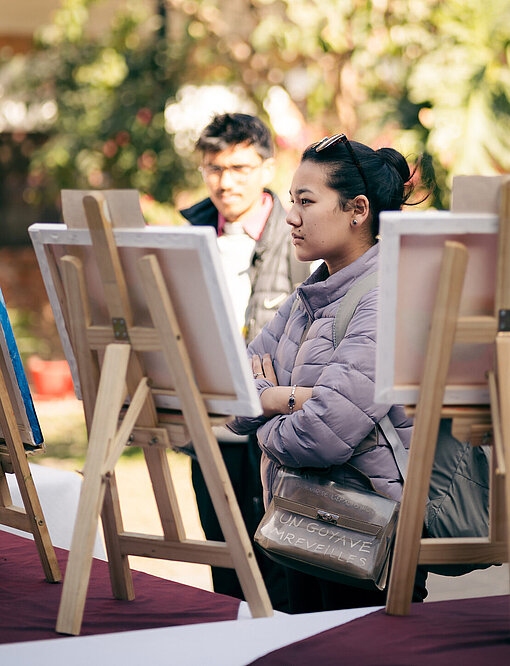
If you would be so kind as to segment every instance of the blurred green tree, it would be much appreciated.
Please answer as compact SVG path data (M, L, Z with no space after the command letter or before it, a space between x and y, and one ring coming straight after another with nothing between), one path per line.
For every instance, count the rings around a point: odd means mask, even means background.
M186 40L174 42L167 39L164 6L159 13L142 3L128 3L116 14L113 23L95 38L88 35L89 8L98 0L64 0L51 25L41 27L36 36L36 50L26 58L23 86L33 90L37 99L53 100L56 105L56 119L50 128L48 141L31 155L27 198L35 204L41 204L43 197L56 201L62 188L135 188L159 201L167 201L174 191L192 180L195 169L180 157L173 144L173 136L165 130L164 112L167 101L173 98L185 76Z
M275 119L267 103L273 89L286 91L307 129L298 145L339 129L372 145L393 145L409 156L423 154L432 158L438 183L431 201L436 207L448 207L452 174L488 174L510 171L509 131L510 115L510 3L506 0L449 0L257 0L163 0L128 4L98 40L86 36L89 6L98 0L65 0L51 25L41 30L38 39L39 50L29 62L24 86L31 86L41 98L56 100L57 116L48 142L31 157L30 187L40 196L44 191L54 198L61 187L135 187L161 201L168 201L177 190L198 184L195 165L177 152L172 135L165 130L164 109L183 83L239 85L261 114Z
M297 105L315 137L320 133L342 130L372 144L391 144L408 154L424 154L432 157L439 185L434 192L433 203L440 207L447 207L452 174L491 174L510 170L509 132L510 114L510 3L506 0L452 0L446 3L435 0L258 0L167 0L174 13L187 17L186 30L193 40L189 57L188 80L203 81L206 71L208 81L240 82L260 107L272 86L282 86Z

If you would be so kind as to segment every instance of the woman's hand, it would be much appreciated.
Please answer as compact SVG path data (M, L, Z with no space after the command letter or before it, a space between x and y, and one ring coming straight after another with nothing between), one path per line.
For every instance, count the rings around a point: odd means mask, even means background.
M278 386L278 381L275 373L273 367L272 360L269 354L264 354L261 360L260 355L254 355L251 360L252 360L252 367L254 378L265 377L269 381L275 386Z
M289 414L289 398L291 393L292 387L288 386L279 386L273 367L272 360L269 354L265 354L262 359L257 355L252 356L252 366L254 378L263 377L275 385L268 388L263 391L260 398L264 416L268 417L272 417L278 414ZM297 387L295 394L295 402L294 411L302 409L303 403L308 399L312 397L312 388L304 387Z

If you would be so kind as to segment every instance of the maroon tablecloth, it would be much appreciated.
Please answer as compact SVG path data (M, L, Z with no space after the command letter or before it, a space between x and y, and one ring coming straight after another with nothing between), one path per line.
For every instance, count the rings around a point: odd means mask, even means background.
M132 601L115 600L112 595L107 562L94 559L84 614L81 635L85 635L237 619L239 600L163 579L140 572L132 571L136 598ZM63 584L52 584L45 581L35 545L33 541L0 530L0 643L7 643L60 637L54 630ZM65 569L68 552L61 549L55 549L63 573Z
M510 666L510 595L503 596L413 604L410 616L400 617L386 615L384 611L379 611L282 648L254 661L251 665L264 666L302 665L339 666Z

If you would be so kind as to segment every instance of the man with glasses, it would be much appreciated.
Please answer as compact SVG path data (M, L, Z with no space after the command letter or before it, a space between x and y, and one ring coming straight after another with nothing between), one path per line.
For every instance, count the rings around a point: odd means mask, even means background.
M251 115L236 113L217 115L202 132L196 145L202 156L201 170L210 197L180 212L193 225L211 225L217 230L219 247L238 322L247 343L253 339L287 297L310 273L309 265L298 262L295 258L288 227L285 222L286 213L277 195L267 188L274 175L273 143L269 130L261 120ZM242 438L222 428L217 434L222 453L249 533L251 538L264 512L259 466L260 454L256 438ZM208 539L224 540L198 462L192 460L192 478L203 529ZM287 596L284 577L279 566L257 552L257 558L274 607L286 611ZM212 567L215 592L244 598L234 570Z

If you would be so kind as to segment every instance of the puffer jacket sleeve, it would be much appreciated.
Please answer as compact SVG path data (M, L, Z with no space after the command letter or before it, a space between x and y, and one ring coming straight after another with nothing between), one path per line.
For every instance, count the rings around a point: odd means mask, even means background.
M262 356L267 353L274 359L279 341L284 331L296 297L295 293L289 296L276 313L271 322L265 326L252 342L248 346L247 351L249 359L256 355ZM262 415L258 417L237 417L226 425L228 428L237 434L249 434L254 432L258 429L260 425L267 421L267 417ZM255 381L257 391L260 396L266 388L273 386L273 384L264 378L257 378Z
M376 343L377 288L362 298L349 324L344 338L333 352L330 361L324 367L313 388L312 397L304 403L303 408L290 415L277 415L260 426L257 433L260 446L272 460L290 467L324 467L343 464L349 460L355 448L368 434L379 420L388 412L390 406L374 403Z

